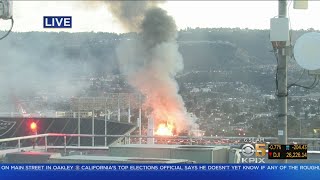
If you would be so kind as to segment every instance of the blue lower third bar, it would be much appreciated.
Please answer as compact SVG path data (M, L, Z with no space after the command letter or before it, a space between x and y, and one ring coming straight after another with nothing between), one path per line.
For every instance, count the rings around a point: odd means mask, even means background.
M184 178L184 180L193 179L201 177L207 177L223 179L236 179L238 180L252 178L262 178L264 179L272 177L273 180L286 178L287 179L318 179L320 176L320 164L0 164L0 177L14 176L18 179L24 176L30 176L43 178L44 176L49 177L58 177L62 180L65 178L69 180L72 179L86 179L85 176L105 177L107 176L109 180L113 177L120 177L139 176L139 180L154 178L151 180L167 178L166 179Z

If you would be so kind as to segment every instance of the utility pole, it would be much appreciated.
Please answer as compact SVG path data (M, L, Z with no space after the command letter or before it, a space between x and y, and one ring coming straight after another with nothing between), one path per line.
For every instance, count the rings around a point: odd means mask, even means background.
M95 132L95 111L93 107L92 114L92 146L95 146L95 136L94 138Z
M142 142L142 137L141 139L142 133L142 104L141 100L142 102L141 98L141 94L139 92L139 117L138 121L139 131L139 137L140 135L139 140L139 144L143 143Z
M107 147L107 122L108 124L107 119L107 115L109 118L109 113L107 111L107 99L106 97L105 104L105 110L104 115L105 113L104 119L105 117L104 121L105 123L104 126L105 124L104 130L105 128L104 132L105 130L105 147Z
M287 89L287 63L288 59L287 52L287 45L288 41L280 41L277 43L279 43L277 47L278 53L278 69L277 67L278 79L278 98L279 104L278 125L278 139L280 144L287 144L287 98L288 94ZM278 18L287 18L287 0L279 0L278 3ZM286 160L280 160L280 163L285 163L288 161Z
M78 136L79 134L78 139L78 145L80 148L81 144L81 136L80 138L81 130L81 126L80 111L80 106L81 100L80 102L81 98L82 97L79 97L78 102Z

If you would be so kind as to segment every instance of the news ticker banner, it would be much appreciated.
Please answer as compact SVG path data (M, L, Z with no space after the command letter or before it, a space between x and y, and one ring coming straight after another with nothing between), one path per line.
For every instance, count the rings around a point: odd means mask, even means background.
M156 164L158 165L150 164L87 164L80 164L82 165L74 164L0 164L0 172L7 171L281 171L285 170L292 171L320 171L320 164L306 164L308 165L300 164L301 165L293 164L231 164L233 165L225 164L168 164Z
M103 177L107 175L108 179L126 177L139 177L139 180L145 178L162 179L166 176L166 180L172 178L182 177L186 179L192 179L200 177L211 177L223 179L228 178L240 180L243 179L248 179L248 177L263 178L271 177L274 179L283 179L283 177L294 179L320 179L320 164L0 164L0 179L10 177L9 179L21 179L21 176L32 176L34 179L38 177L43 178L43 175L49 178L59 177L60 180L63 180L66 176L68 180L73 179L81 180L88 176Z

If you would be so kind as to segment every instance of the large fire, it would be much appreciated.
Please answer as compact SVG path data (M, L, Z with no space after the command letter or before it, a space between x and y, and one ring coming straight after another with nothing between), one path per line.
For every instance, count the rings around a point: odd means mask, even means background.
M155 135L166 136L173 136L173 132L174 126L170 124L168 124L162 123L161 125L160 123L155 133Z

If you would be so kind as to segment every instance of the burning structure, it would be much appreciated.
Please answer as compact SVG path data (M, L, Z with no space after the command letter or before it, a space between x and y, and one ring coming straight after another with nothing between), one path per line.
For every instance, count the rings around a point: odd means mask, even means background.
M131 32L137 32L139 36L134 40L126 40L121 42L118 46L116 51L120 69L126 76L129 83L146 97L142 107L150 113L150 118L154 119L155 131L155 135L174 135L186 130L197 129L197 125L187 111L182 98L178 93L179 88L175 78L176 74L183 70L183 59L178 50L178 45L176 41L177 33L177 28L174 19L168 15L166 11L158 7L156 1L108 1L108 6L113 15L121 24L127 30Z

